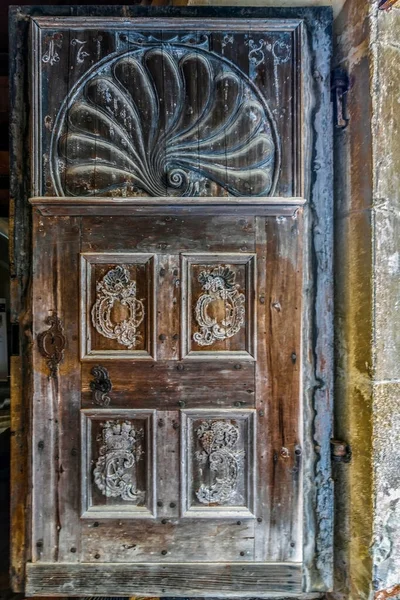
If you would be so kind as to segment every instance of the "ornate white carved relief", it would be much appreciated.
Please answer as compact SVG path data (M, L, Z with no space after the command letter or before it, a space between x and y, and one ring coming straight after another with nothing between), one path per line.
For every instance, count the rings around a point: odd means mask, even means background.
M103 426L102 430L97 439L102 442L93 475L96 486L105 497L119 497L123 500L138 504L144 502L145 492L137 489L136 472L136 464L143 453L141 442L143 435L143 429L135 429L131 422L126 421L107 421Z
M266 100L246 74L233 63L202 48L194 48L188 44L167 45L143 38L133 49L102 64L101 70L91 69L88 75L74 88L57 118L58 125L53 134L51 164L53 182L59 195L113 195L123 191L129 194L140 192L152 196L187 196L206 195L211 182L220 185L235 196L260 196L273 194L279 171L280 152L276 126ZM81 47L77 60L85 55Z
M90 54L84 50L84 46L88 42L79 40L75 38L71 40L71 45L77 47L76 61L79 65L83 63L85 58L90 56Z
M201 423L196 432L203 450L196 452L196 457L200 464L208 467L211 472L215 474L214 483L209 486L203 483L196 492L197 499L204 504L225 504L231 502L237 492L238 478L238 473L245 455L244 450L237 450L236 446L239 439L239 428L229 422L220 420L216 421L209 420Z
M56 50L56 44L54 40L55 39L51 39L48 44L47 51L43 54L42 58L42 62L46 64L50 64L52 66L58 62L60 61L60 59L59 55Z
M145 311L142 301L136 298L136 282L130 280L130 272L124 267L120 265L108 271L101 281L97 282L96 287L96 301L92 309L92 324L100 334L107 338L117 340L117 342L129 348L135 347L140 338L137 330L143 320ZM113 323L111 317L111 312L114 305L117 301L122 305L128 309L129 315L127 319L117 323Z
M245 323L245 298L244 294L239 292L239 285L235 283L236 273L227 267L218 266L211 270L203 270L200 274L198 279L202 286L203 292L198 299L195 308L195 317L201 332L194 332L193 339L199 346L208 346L217 341L221 341L233 337ZM207 310L211 303L217 301L223 300L225 304L225 317L219 322L214 318L210 317Z

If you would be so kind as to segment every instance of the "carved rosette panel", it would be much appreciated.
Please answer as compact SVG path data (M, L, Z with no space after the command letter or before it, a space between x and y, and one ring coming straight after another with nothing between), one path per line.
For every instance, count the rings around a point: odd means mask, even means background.
M195 317L200 331L193 333L193 339L199 346L209 346L218 341L222 341L232 337L238 332L245 322L245 295L239 291L239 285L235 283L236 273L226 266L218 266L211 270L202 270L198 279L202 286L203 292L197 300L195 308ZM208 307L214 302L223 301L225 306L225 314L223 319L219 321L208 314Z
M130 349L135 347L140 338L137 330L144 318L144 306L142 301L136 298L136 281L131 281L129 271L124 267L119 265L106 273L101 281L97 282L96 287L96 299L91 312L93 326L103 337L115 340L120 344L125 346ZM116 302L127 308L129 313L128 318L116 323L112 319L112 310Z
M138 489L136 478L136 466L143 453L142 447L143 429L136 429L130 421L108 421L102 426L102 430L97 439L101 443L99 454L93 474L95 484L102 494L107 497L119 497L123 500L137 504L143 504L145 497L145 492Z
M238 427L226 421L210 421L203 421L196 431L202 450L196 452L196 458L205 473L206 479L209 472L213 481L211 485L202 483L196 493L197 499L204 504L216 504L221 505L230 504L237 493L238 481L238 473L241 468L245 454L244 450L237 447L240 433Z
M209 195L210 185L216 184L235 196L264 196L273 194L279 171L280 152L275 123L265 98L244 72L231 62L205 49L175 43L146 45L145 40L131 50L102 63L100 68L93 67L72 89L57 117L53 132L50 163L52 180L58 195L111 195L190 196Z

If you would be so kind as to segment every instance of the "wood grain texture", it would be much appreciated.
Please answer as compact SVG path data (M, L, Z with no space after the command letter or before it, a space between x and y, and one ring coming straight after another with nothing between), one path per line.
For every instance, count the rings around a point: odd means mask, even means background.
M11 502L10 511L10 521L13 538L10 556L10 577L12 588L15 592L24 590L25 565L29 551L28 542L30 538L28 531L29 515L27 514L28 500L27 484L29 475L26 471L28 464L28 438L26 429L27 425L25 418L23 389L22 363L20 357L11 356L11 376L12 380L11 395L11 470L10 493Z
M209 407L253 407L255 397L254 378L255 364L239 360L225 360L221 363L217 361L187 361L183 362L158 360L152 363L145 362L138 364L127 360L118 364L108 361L97 361L106 365L113 388L110 394L111 400L110 406L121 408L138 408L145 403L150 408L161 410L174 410L183 405L189 408L201 407L206 396ZM93 378L91 373L92 363L83 362L82 367L82 408L94 407L90 383Z
M79 484L80 467L75 452L79 445L80 370L77 361L79 337L79 303L76 291L78 287L78 265L80 237L80 227L77 219L62 221L48 230L39 214L34 214L35 251L32 293L34 311L33 330L33 352L34 380L32 440L33 486L33 529L32 554L38 560L75 559L69 554L78 554L79 542L79 504L76 494ZM64 329L67 341L64 356L55 377L50 377L49 369L37 343L38 335L47 328L46 319L49 314L57 314Z
M303 259L302 254L302 216L300 211L294 219L269 219L266 224L267 264L265 311L266 384L265 392L267 400L264 406L268 431L270 466L266 478L269 488L268 497L270 526L268 546L272 552L268 559L281 560L298 560L302 556L301 497L301 485L302 425L301 380L302 363L301 346L302 335L301 328Z
M199 594L203 597L214 595L216 588L227 597L234 596L240 592L267 598L270 592L301 592L301 566L297 564L262 564L254 565L249 576L240 564L195 564L188 568L182 565L172 563L165 566L161 564L151 565L120 565L116 564L80 565L28 565L27 595L61 596L67 593L77 595L106 594L111 596L119 594L148 596L166 594L181 597Z

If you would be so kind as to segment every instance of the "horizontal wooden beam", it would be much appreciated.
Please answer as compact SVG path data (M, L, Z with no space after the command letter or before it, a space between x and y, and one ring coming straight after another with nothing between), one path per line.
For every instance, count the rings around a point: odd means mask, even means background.
M305 204L306 200L298 197L283 198L279 197L268 197L264 198L252 197L146 197L120 197L116 198L108 197L34 197L29 200L32 206L38 209L43 216L75 216L90 215L95 216L143 214L199 214L203 215L230 214L261 216L292 216L298 208Z
M103 564L81 563L28 563L26 592L28 596L34 595L49 596L93 596L97 595L108 596L169 596L184 597L196 595L204 597L215 597L216 589L225 597L237 597L244 592L249 596L271 597L271 593L281 594L285 593L300 594L302 589L302 565L297 563L214 563L165 563L128 564L124 563Z
M152 30L179 31L182 26L189 31L207 30L214 31L226 30L226 18L186 17L182 18L176 17L163 18L149 17L138 17L134 18L116 17L111 18L90 16L84 18L71 16L58 18L60 17L35 17L31 19L40 27L56 27L60 30L64 28L76 28L105 27L109 30L120 30L124 28L128 28L144 30L148 29ZM293 31L304 21L299 18L284 18L280 19L256 18L236 19L230 17L229 22L230 30L241 31Z

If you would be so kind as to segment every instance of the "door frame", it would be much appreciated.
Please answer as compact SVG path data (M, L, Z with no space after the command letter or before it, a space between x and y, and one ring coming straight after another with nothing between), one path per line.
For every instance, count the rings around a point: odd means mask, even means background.
M333 483L331 475L330 441L332 436L333 408L333 207L332 122L330 92L330 62L332 50L332 13L330 8L275 8L98 6L10 7L10 97L11 101L10 194L11 310L11 320L19 348L11 358L12 422L11 525L12 529L11 580L14 591L24 591L25 566L28 560L30 491L29 421L32 384L29 355L32 342L30 295L32 269L31 208L27 199L32 195L30 165L29 108L30 102L29 45L29 24L32 16L98 16L107 17L252 18L305 19L310 64L306 66L312 78L313 102L310 112L311 130L307 160L311 175L305 182L310 235L306 244L306 291L304 317L304 352L307 356L303 378L304 400L304 461L303 465L304 523L304 555L303 588L305 592L331 589L333 572Z

